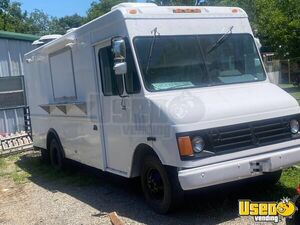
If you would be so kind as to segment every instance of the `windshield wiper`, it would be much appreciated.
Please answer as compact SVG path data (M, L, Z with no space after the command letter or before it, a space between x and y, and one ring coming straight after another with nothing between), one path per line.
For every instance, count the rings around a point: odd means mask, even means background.
M150 65L152 57L153 50L155 43L157 35L161 35L160 34L157 30L157 27L156 27L151 31L151 35L153 32L153 37L149 53L147 64L146 70L146 74L148 74L148 72Z
M207 52L207 54L208 54L215 50L216 49L225 42L232 33L232 31L234 27L235 26L231 26L229 30L229 31L222 35L222 36L216 43L211 46Z

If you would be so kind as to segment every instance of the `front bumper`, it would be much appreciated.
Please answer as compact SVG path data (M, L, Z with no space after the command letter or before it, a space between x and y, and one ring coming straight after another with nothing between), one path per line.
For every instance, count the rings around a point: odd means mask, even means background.
M223 183L229 182L261 175L264 173L276 171L296 164L300 162L300 146L291 148L277 151L238 159L200 167L189 169L185 169L178 171L178 175L179 181L183 190L191 190Z

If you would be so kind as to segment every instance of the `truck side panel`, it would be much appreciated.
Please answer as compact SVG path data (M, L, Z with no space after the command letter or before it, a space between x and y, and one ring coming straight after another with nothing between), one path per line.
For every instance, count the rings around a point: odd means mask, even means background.
M98 110L99 98L98 93L96 88L93 51L90 42L90 34L88 33L77 38L78 42L82 43L71 48L75 83L76 99L70 100L66 98L65 100L55 99L51 69L49 65L49 55L54 53L46 53L40 52L40 58L35 57L32 63L27 63L26 68L26 83L28 100L31 108L31 114L33 127L34 141L35 146L42 148L46 148L46 140L49 129L52 128L57 132L64 149L66 157L94 167L103 169L102 152L99 129L94 129L99 126ZM82 108L72 105L74 102L86 105ZM62 102L66 103L66 107L55 107ZM65 84L65 88L69 88L70 84Z

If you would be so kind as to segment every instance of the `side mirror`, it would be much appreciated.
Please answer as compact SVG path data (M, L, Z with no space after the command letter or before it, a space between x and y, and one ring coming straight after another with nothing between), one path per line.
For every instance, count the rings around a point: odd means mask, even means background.
M119 37L112 39L112 51L114 55L114 60L117 61L125 61L126 59L126 47L125 40L123 38Z
M127 73L127 63L125 62L121 62L119 63L115 63L113 69L116 75L122 75Z
M115 75L123 75L127 73L126 53L126 45L125 40L121 37L116 37L112 39L112 50L114 57L114 66L113 68L115 72Z

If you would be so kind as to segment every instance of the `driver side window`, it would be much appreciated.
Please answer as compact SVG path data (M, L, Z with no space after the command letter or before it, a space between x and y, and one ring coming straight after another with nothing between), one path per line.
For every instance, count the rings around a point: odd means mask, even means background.
M113 69L114 61L113 54L111 50L111 46L107 46L107 47L100 49L98 55L99 62L101 75L101 79L102 91L105 96L112 96L119 95L117 87L121 87L120 93L123 93L123 89L124 89L122 81L122 76L116 76ZM138 75L134 61L131 49L128 47L126 51L127 59L126 57L127 67L127 73L125 76L125 86L127 94L134 94L140 92L141 87ZM129 46L128 42L126 46Z
M114 64L113 55L111 51L111 46L107 46L107 47L100 49L98 54L100 69L101 75L101 79L102 91L105 96L110 96L119 95L117 86L122 87L122 91L121 89L120 92L123 93L122 77L120 76L116 76L113 69Z

